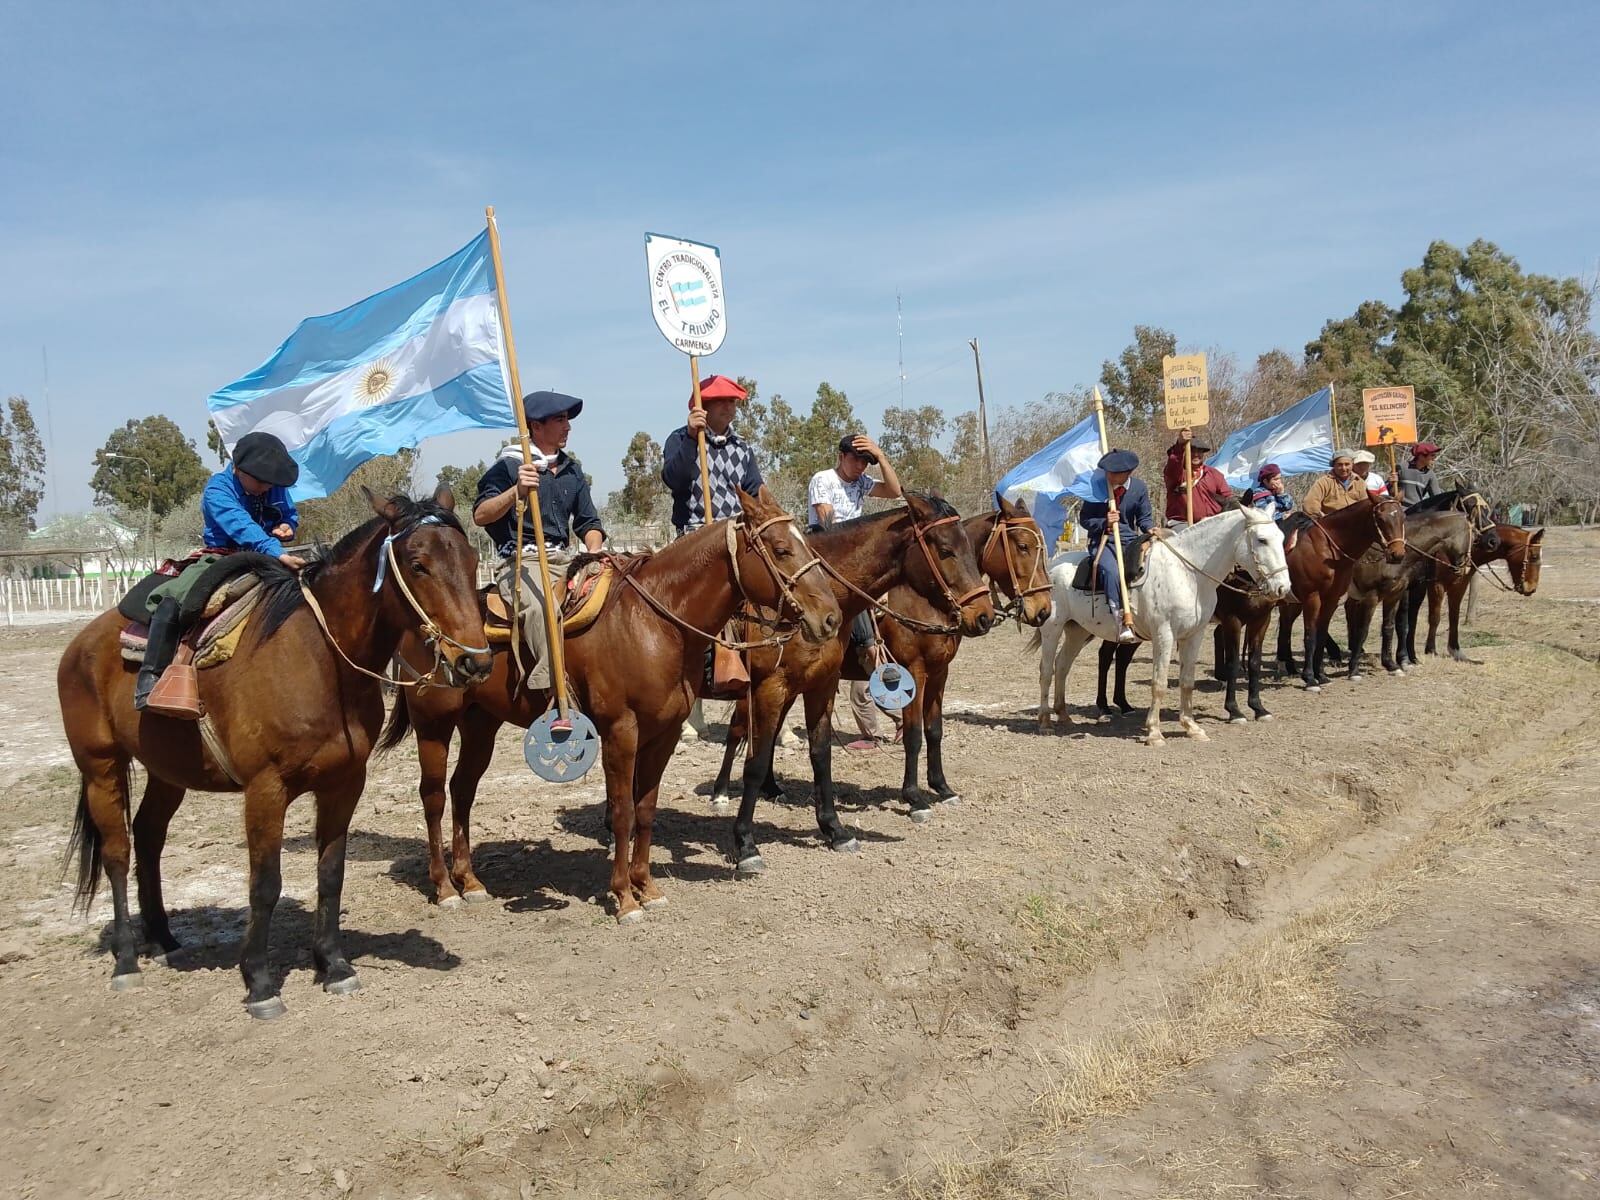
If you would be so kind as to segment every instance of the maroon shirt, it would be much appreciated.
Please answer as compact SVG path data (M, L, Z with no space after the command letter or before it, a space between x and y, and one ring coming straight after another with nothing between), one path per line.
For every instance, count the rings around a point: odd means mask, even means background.
M1218 514L1228 502L1234 499L1232 490L1220 472L1206 465L1197 455L1192 461L1193 501L1193 514L1196 521ZM1188 509L1183 489L1184 479L1184 445L1180 442L1169 449L1163 475L1166 492L1165 516L1170 521L1187 521Z

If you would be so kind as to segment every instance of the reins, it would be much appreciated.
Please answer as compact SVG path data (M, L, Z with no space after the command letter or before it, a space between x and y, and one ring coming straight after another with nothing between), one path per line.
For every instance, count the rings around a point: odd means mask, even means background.
M1323 524L1324 517L1308 516L1313 527L1320 531L1325 539L1338 556L1357 562L1357 557L1349 553ZM1395 505L1403 508L1399 501L1390 496L1374 503L1370 516L1379 541L1388 542L1382 528L1378 523L1380 510L1386 505ZM1403 534L1401 540L1404 544Z
M844 577L831 563L821 559L823 570L857 596L866 600L871 608L882 615L887 616L918 632L947 636L959 634L961 629L959 621L961 609L968 601L989 591L986 583L974 588L958 598L946 581L925 539L925 533L944 525L960 521L959 515L941 517L924 527L908 509L914 534L935 580L952 612L959 619L955 625L937 625L902 614Z
M1010 601L1001 607L1000 617L1019 615L1025 597L1033 594L1050 592L1053 586L1049 583L1024 588L1022 580L1031 577L1034 569L1043 564L1045 558L1042 534L1028 517L1016 518L997 513L980 557L980 567L987 558L996 537L1000 538L1012 593ZM1026 575L1019 573L1009 535L1012 530L1030 535L1036 539Z

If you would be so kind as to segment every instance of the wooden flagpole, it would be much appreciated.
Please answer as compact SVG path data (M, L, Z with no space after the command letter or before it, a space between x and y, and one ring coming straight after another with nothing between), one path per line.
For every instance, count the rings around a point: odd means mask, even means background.
M1185 451L1185 492L1187 524L1191 526L1194 524L1193 487L1192 456L1192 429L1191 438L1184 443Z
M698 435L698 455L704 507L704 525L710 525L713 519L712 504L712 492L709 474L708 455L705 432L702 428ZM698 369L698 356L690 355L689 360L691 368L693 407L700 411L703 407Z
M1132 630L1133 624L1128 598L1129 596L1121 538L1116 527L1110 527L1107 535L1112 539L1116 558L1119 586L1122 602L1122 619L1125 627ZM1101 392L1097 386L1092 390L1102 456L1110 451L1106 430ZM1107 489L1112 508L1116 508L1117 502L1108 480ZM1121 513L1118 509L1118 525L1121 521Z
M1335 386L1331 381L1329 385L1330 399L1330 417L1332 428L1332 445L1331 452L1336 453L1341 448L1342 438L1338 419L1336 401Z
M560 717L563 722L569 720L570 709L565 672L564 647L558 613L561 598L553 594L549 562L545 544L538 487L528 495L537 534L535 543L544 597L544 616L551 657L551 669ZM512 393L510 400L516 417L524 464L533 461L532 446L522 399L519 371L505 286L498 230L493 206L488 206L485 211L495 278L499 317L507 360L507 372ZM516 531L516 586L513 590L513 637L521 639L520 614L515 611L520 599L524 501L519 497L515 507Z

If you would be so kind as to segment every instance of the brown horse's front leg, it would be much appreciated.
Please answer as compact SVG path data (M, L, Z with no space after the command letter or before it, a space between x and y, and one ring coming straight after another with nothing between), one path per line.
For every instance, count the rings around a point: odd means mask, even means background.
M630 868L635 824L635 779L638 731L632 716L613 725L602 740L601 757L606 778L607 806L613 840L609 890L616 908L616 917L619 924L634 923L643 920L643 911L633 893Z
M132 824L135 864L146 953L162 964L169 963L183 948L172 934L162 892L161 859L171 819L185 797L184 789L148 774L144 795Z
M657 806L661 777L678 741L678 729L672 729L639 750L635 767L638 796L636 807L630 882L635 896L645 910L656 910L666 906L669 900L654 883L650 870L650 855L653 836L653 818Z
M417 723L415 727L420 771L419 792L424 811L427 834L429 876L435 890L434 899L440 907L452 909L460 906L461 900L451 880L444 856L442 832L442 820L445 804L449 744L453 730L450 726L436 727Z
M960 796L947 780L944 769L942 755L943 726L942 721L943 698L948 674L948 663L929 671L923 710L928 762L927 775L928 786L936 795L940 805L960 804Z
M457 764L450 778L453 826L451 865L452 881L467 904L486 903L491 897L473 869L470 827L471 813L479 783L492 761L495 739L502 722L481 708L471 708L465 715L460 726L460 747Z
M274 1019L287 1011L280 994L279 982L271 970L268 955L271 919L281 893L281 853L284 818L290 799L282 779L268 770L252 777L245 790L244 812L249 861L249 914L241 957L241 970L247 987L246 1006L250 1016L260 1019Z
M746 737L751 724L749 713L752 701L749 695L736 702L730 718L721 765L713 787L710 802L714 808L727 808L731 803L731 778L732 768L739 749Z
M360 980L341 949L340 908L345 871L348 828L365 782L364 770L357 778L338 787L317 790L316 836L318 849L317 879L318 887L313 939L313 958L325 992L337 995L348 994L360 989Z

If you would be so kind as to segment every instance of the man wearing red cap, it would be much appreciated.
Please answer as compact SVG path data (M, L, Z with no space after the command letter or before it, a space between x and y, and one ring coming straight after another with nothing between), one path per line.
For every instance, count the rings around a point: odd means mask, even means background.
M665 443L661 476L673 499L672 523L679 536L706 524L699 465L698 436L704 430L712 501L711 521L738 516L741 511L737 493L738 488L755 495L763 481L753 448L730 427L738 405L746 399L746 393L735 381L718 374L701 381L702 408L696 409L691 393L688 423L671 433Z
M1410 464L1399 468L1398 473L1404 504L1409 507L1431 496L1438 495L1441 490L1438 480L1432 469L1433 463L1440 447L1430 442L1419 442L1412 447Z

